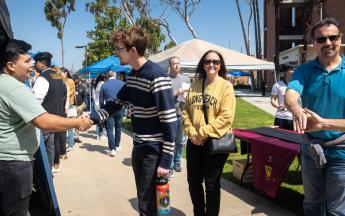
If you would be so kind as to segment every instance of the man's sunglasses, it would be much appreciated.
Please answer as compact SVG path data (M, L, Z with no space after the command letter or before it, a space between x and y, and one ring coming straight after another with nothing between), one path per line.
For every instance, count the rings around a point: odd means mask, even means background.
M315 38L315 40L316 42L321 44L326 42L328 38L331 42L336 41L339 39L340 35L339 33L338 35L336 35L324 36Z
M211 65L209 64L213 63L213 65L220 65L221 63L221 61L219 60L204 60L204 64L207 65Z

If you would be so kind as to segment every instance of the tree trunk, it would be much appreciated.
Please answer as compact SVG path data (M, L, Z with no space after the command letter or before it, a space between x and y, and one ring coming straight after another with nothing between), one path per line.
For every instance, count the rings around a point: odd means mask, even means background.
M249 46L248 44L246 31L244 25L242 14L240 9L239 0L236 0L237 7L241 24L243 35L245 46L247 55L251 54L249 52Z
M279 31L280 25L279 26L280 16L280 2L277 0L275 2L275 52L274 61L275 65L276 75L278 75L280 71L279 58L280 48L280 44L279 35L280 35ZM277 79L277 77L274 78Z
M258 51L259 53L258 58L261 59L262 59L262 47L261 36L261 32L260 17L258 4L258 0L255 0L255 7L257 19L257 24L258 40Z
M304 26L303 45L303 49L301 57L301 63L305 63L307 59L308 45L308 36L310 32L311 28L311 24L313 12L313 10L315 6L315 0L309 0L309 1L305 3L304 10Z
M62 67L64 67L64 45L63 34L60 40L61 42L61 47L62 61Z
M192 34L193 36L193 38L198 38L195 31L191 25L190 25L189 21L189 17L187 15L184 20L186 24L187 27Z

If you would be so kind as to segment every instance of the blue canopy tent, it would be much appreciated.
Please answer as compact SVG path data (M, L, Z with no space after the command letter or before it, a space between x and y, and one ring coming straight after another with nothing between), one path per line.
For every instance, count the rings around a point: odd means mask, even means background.
M92 64L80 70L80 74L89 74L88 77L89 79L96 78L98 74L105 73L110 71L123 72L127 73L131 70L131 66L129 65L120 65L120 61L118 57L112 55L108 57ZM89 85L90 94L91 92L91 80L89 80ZM90 113L91 111L91 94L90 95Z
M230 75L235 77L242 76L250 76L252 75L248 72L238 71L231 71L227 72L227 75Z
M111 71L121 72L128 73L131 69L132 68L128 65L120 65L120 61L118 57L114 56L110 56L106 58L92 64L80 70L80 74L89 74L90 79L91 78L93 78L97 77L98 74L105 73Z

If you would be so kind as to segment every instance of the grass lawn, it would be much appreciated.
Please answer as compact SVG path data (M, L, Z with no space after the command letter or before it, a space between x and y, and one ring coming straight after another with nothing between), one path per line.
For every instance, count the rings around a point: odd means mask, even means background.
M298 162L296 158L290 167L284 179L279 193L275 202L279 205L299 215L303 215L302 203L303 199L303 191L300 168L298 172L297 170ZM251 104L238 97L237 98L237 105L233 128L253 128L262 126L273 125L274 117ZM223 176L224 178L233 182L240 185L240 181L233 177L233 172L232 159L242 159L246 158L246 155L241 155L240 152L235 154L230 154L227 162L224 167ZM268 199L270 199L261 192L256 191L252 185L252 183L245 183L244 187L256 193L266 197ZM132 131L130 120L125 118L123 124L123 128L129 131ZM185 150L183 153L183 157L185 157Z

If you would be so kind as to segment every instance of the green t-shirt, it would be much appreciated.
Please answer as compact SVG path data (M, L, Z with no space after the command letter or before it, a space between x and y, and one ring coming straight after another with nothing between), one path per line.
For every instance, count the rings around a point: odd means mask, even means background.
M40 104L35 98L30 90L26 85L10 75L4 74L0 74L0 160L9 161L15 160L18 161L29 161L33 160L33 156L39 147L34 124L31 124L31 120L46 112Z

